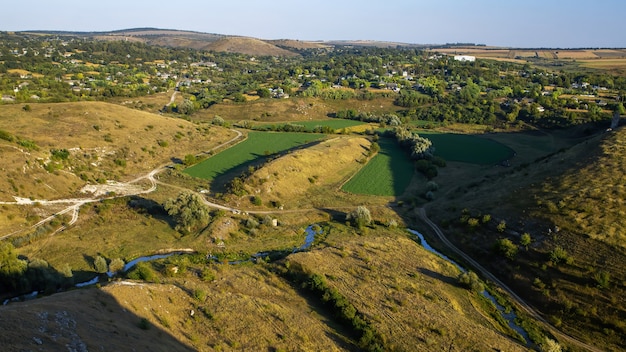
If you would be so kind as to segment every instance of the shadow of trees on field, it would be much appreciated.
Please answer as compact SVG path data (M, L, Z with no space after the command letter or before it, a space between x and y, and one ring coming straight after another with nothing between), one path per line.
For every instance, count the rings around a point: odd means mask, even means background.
M228 185L234 178L243 176L248 177L248 172L251 168L256 169L273 160L294 152L295 151L306 149L316 145L322 142L321 140L311 142L304 143L295 147L281 151L270 153L263 153L253 152L249 154L253 156L253 159L226 170L222 172L211 181L211 192L213 197L217 193L224 193L227 189Z

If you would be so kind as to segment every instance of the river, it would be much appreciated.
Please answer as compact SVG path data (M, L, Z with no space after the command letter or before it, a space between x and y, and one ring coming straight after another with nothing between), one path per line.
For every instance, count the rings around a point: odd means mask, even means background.
M482 295L490 300L494 305L501 315L507 322L508 326L522 336L528 346L531 342L527 332L514 321L517 317L514 311L509 311L497 302L497 299L486 290L483 290ZM422 234L417 231L408 228L408 231L418 237L422 246L427 250L433 253L452 264L462 272L467 272L467 270L443 254L439 252L429 245Z

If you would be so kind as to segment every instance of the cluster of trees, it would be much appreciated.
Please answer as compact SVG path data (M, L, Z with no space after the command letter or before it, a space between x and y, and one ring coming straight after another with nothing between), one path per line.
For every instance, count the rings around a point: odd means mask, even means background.
M398 142L402 146L409 150L413 159L415 160L426 159L432 159L435 150L430 139L423 137L404 127L396 127L389 132Z
M42 101L66 101L104 99L119 96L136 97L175 87L178 80L180 90L187 98L184 103L168 106L168 112L186 115L224 101L242 102L246 100L243 93L256 94L263 99L271 99L270 88L283 91L287 94L326 99L372 99L376 96L393 96L396 105L405 108L402 118L447 122L498 124L524 121L547 126L563 126L609 118L606 109L614 109L616 102L609 101L604 109L595 101L580 101L570 98L562 98L563 94L595 94L594 87L604 87L626 97L626 78L606 74L554 72L515 63L481 60L471 63L455 61L444 55L434 56L427 52L405 48L353 48L337 46L333 51L313 49L300 51L301 55L287 58L259 57L252 61L248 56L234 53L217 53L198 50L157 47L133 42L99 41L83 38L0 34L0 93L14 96L17 102L29 102L35 95ZM25 78L12 69L28 70L33 76ZM214 62L215 66L191 65L198 62ZM399 94L387 89L390 84L400 89Z
M185 191L180 193L177 197L166 200L163 205L168 214L173 218L176 224L175 226L177 230L184 234L188 234L199 231L208 225L211 218L209 209L198 194L190 191Z
M335 113L333 117L345 119L356 120L366 122L374 122L379 123L383 125L390 126L398 126L403 123L402 119L396 115L391 113L377 114L369 112L359 112L354 109L348 109L344 110L340 110Z
M11 292L15 294L20 294L29 293L35 291L49 293L56 292L58 289L70 287L73 283L73 275L70 266L63 267L60 271L50 266L46 261L39 259L34 259L30 260L20 257L11 243L4 241L0 243L0 292Z
M377 331L375 327L366 316L359 312L350 301L336 289L330 286L327 282L324 276L317 274L305 274L302 270L298 270L290 265L287 274L289 278L299 284L302 288L307 290L320 299L324 306L332 312L338 320L354 333L358 338L358 347L364 351L384 351L387 344L386 337Z

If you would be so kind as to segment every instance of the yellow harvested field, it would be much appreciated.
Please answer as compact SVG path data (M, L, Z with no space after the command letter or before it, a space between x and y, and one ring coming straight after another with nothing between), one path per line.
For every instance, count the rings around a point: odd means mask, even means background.
M34 73L31 72L23 69L8 69L7 72L9 74L18 74L21 76L27 76L29 75L36 78L40 78L44 76L42 74Z

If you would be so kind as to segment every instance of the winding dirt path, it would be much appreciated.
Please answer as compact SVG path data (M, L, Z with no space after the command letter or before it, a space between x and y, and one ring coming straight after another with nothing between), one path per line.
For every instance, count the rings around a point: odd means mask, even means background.
M484 277L490 280L502 288L511 297L513 302L517 304L518 308L520 309L537 321L542 323L557 338L570 344L589 351L596 352L604 351L588 344L562 332L552 325L538 312L527 303L511 289L494 275L469 256L459 249L449 241L439 227L429 219L424 208L418 208L418 215L435 233L440 241L450 250L463 259Z
M66 214L71 212L72 216L70 221L67 224L56 229L52 235L62 231L75 223L79 217L79 210L82 205L101 201L107 199L111 199L128 196L150 193L156 191L158 184L164 184L155 179L158 174L167 168L171 163L167 163L159 166L148 173L125 183L119 183L114 186L130 191L113 196L105 197L96 196L85 198L74 198L51 200L45 200L15 197L15 201L11 202L1 201L0 205L36 205L69 204L67 207L41 220L30 227L0 236L0 241L28 230L33 230L52 220L58 216ZM206 154L237 141L243 136L243 133L234 129L230 129L236 133L236 136L229 140L204 152ZM136 191L137 186L133 184L145 179L150 182L150 188L143 190ZM230 208L217 204L209 202L205 200L206 204L212 207L232 211L239 211L236 209ZM106 187L106 184L101 187Z

